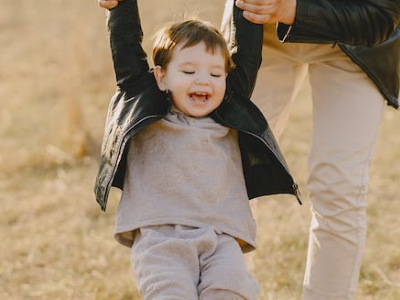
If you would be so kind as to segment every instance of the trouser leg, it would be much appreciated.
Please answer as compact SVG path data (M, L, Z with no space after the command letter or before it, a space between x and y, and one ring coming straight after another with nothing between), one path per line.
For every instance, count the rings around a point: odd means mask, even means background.
M275 25L265 25L264 36L264 43L262 55L263 59L258 75L256 85L251 99L261 110L265 116L272 131L278 139L283 132L289 117L292 105L307 75L307 64L298 61L295 56L298 52L299 45L295 44L283 44L278 41L275 32ZM254 251L245 255L246 263L250 271L254 274L255 270L254 257L256 252ZM263 215L258 213L257 206L258 199L251 200L251 207L256 220Z
M185 227L169 225L155 226L142 228L140 234L136 236L131 255L132 261L132 265L138 289L144 300L198 300L199 267L197 250L195 246L195 243L199 235L197 231L193 230L185 230Z
M138 289L144 300L256 300L258 285L246 269L242 252L239 245L234 238L225 234L218 233L211 227L200 228L177 225L161 225L141 228L132 247L132 264Z
M199 300L257 300L258 286L247 270L244 260L242 252L239 245L235 239L225 234L215 233L216 240L215 247L212 248L208 247L201 250L204 250L200 256L201 280L199 286Z
M366 232L366 214L369 166L372 160L384 103L379 92L365 74L338 49L337 58L310 64L309 72L313 101L313 129L311 149L309 156L309 172L308 187L312 204L311 212L312 216L309 239L309 245L304 283L304 300L351 300L355 298L357 284L365 246Z
M337 47L333 48L329 45L295 44L278 44L271 35L266 37L267 41L263 54L263 66L260 71L253 99L266 115L275 135L279 137L288 119L291 104L306 73L308 64L313 103L313 129L311 150L309 156L309 175L308 186L312 203L312 221L310 231L308 256L304 284L304 300L342 300L354 299L364 249L366 232L366 199L368 184L368 171L372 158L384 103L382 96L364 72L356 65Z
M294 44L283 44L278 41L276 37L274 26L268 25L264 31L265 38L262 55L262 64L258 74L257 81L251 100L258 106L266 117L269 124L275 136L279 138L283 131L289 118L291 107L307 75L307 64L301 62L296 59L295 54L298 53L298 48L302 45Z

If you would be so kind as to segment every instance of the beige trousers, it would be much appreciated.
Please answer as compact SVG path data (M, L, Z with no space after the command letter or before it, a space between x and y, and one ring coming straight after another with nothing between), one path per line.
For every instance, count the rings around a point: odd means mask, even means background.
M384 104L382 96L365 73L344 54L338 46L309 44L283 44L277 41L273 24L267 28L263 53L263 61L253 99L265 114L275 134L279 137L288 121L291 106L307 74L309 78L312 93L313 123L312 139L308 163L309 170L308 187L312 204L308 254L304 280L304 300L347 300L354 299L365 245L366 233L366 215L368 180L368 171L372 159Z
M217 232L211 227L198 228L179 225L161 225L141 228L135 239L131 252L132 264L138 289L144 300L256 300L258 291L258 285L247 270L240 246L233 237Z

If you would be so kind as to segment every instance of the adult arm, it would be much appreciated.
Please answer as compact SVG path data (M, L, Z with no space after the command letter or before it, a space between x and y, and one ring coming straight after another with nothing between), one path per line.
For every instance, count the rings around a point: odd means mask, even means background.
M245 17L254 22L263 23L271 23L278 22L278 36L281 41L288 42L329 43L341 43L353 45L365 45L369 46L381 43L389 38L400 22L400 0L299 0L295 1L291 0L237 0L236 3L240 8L246 10ZM292 11L292 15L287 15ZM293 10L295 13L293 17Z

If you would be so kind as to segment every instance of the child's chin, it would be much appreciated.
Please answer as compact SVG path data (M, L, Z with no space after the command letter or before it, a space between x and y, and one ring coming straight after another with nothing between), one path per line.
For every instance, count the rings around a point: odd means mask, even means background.
M196 118L200 118L205 117L209 115L209 112L191 112L193 113L189 113L189 116Z

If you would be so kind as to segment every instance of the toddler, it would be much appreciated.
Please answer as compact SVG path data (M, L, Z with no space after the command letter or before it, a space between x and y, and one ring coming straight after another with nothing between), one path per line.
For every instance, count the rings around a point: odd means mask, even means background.
M139 291L145 300L251 300L256 299L258 286L246 269L242 253L256 249L256 227L249 205L249 199L264 195L283 193L297 194L297 188L265 119L255 105L249 100L261 61L262 25L252 24L244 19L241 12L230 3L232 10L229 48L220 32L210 23L197 20L182 21L166 27L159 32L153 48L154 69L150 69L141 45L142 35L137 0L125 0L109 12L108 22L112 53L118 88L110 104L95 192L99 203L105 211L110 186L122 188L114 236L118 242L131 248L132 265Z

